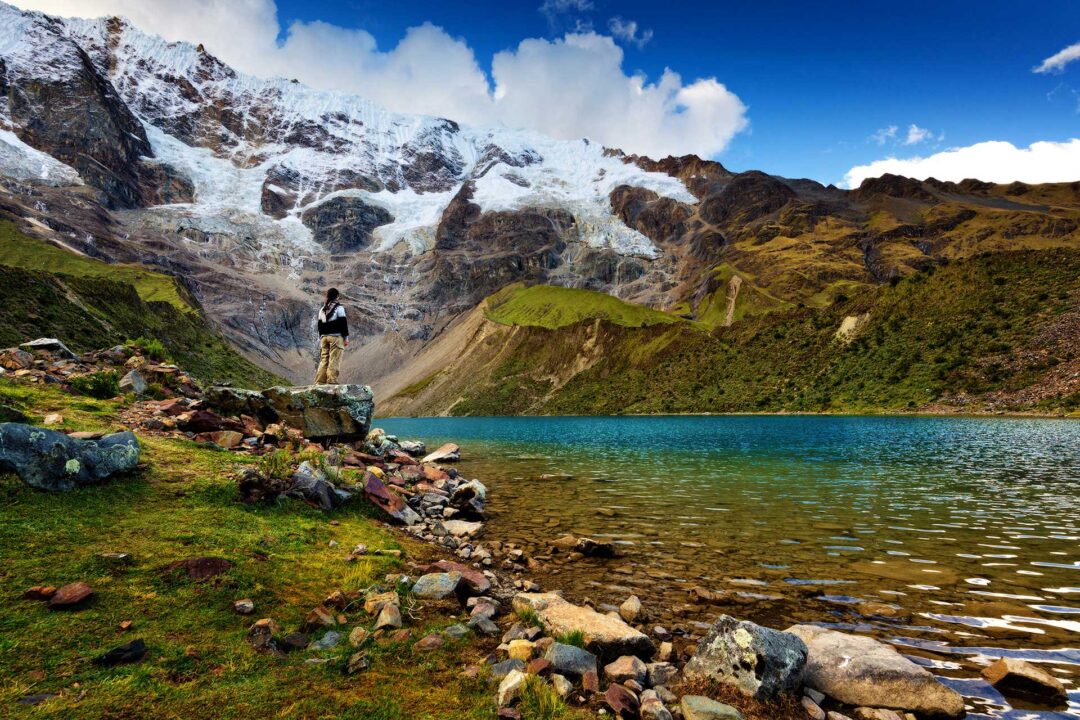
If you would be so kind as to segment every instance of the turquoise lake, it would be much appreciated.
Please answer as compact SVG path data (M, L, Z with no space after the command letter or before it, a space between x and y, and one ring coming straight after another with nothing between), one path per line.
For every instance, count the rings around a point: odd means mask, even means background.
M562 418L537 417L381 419L377 424L391 434L424 440L431 449L446 440L462 445L461 473L483 480L490 488L488 538L516 542L541 564L527 576L599 606L616 605L632 592L641 598L653 624L688 633L698 632L723 612L782 629L795 622L818 622L879 637L934 671L967 696L974 717L1031 718L1080 717L1080 420L999 418L765 416ZM1063 680L1070 689L1071 706L1050 711L1010 703L977 676L979 669L1001 654L1029 659ZM551 540L569 534L618 542L621 558L568 562L551 552ZM705 606L690 600L694 586L724 594L722 603Z

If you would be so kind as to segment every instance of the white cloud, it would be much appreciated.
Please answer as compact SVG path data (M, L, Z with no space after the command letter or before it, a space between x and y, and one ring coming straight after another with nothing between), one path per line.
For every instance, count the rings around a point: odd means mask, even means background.
M899 128L895 125L891 125L877 130L874 134L869 137L879 145L883 145L887 142L895 139Z
M1080 43L1076 43L1065 48L1051 56L1045 59L1037 66L1033 68L1033 72L1037 73L1062 72L1066 65L1076 60L1080 59Z
M608 26L612 36L629 44L642 48L653 38L653 32L651 29L645 29L638 35L638 22L631 20L624 20L621 16L616 16L609 20Z
M934 133L927 129L919 127L915 124L910 124L908 130L907 135L904 141L904 145L913 145L921 143L925 141L934 139Z
M95 17L116 14L128 17L139 29L171 39L198 42L236 69L256 75L292 77L314 87L356 93L398 111L426 113L477 125L498 124L531 129L564 139L586 138L631 152L655 155L694 153L709 157L723 151L733 136L747 127L746 106L715 77L684 83L680 75L668 68L657 81L623 71L623 51L611 37L590 32L568 34L556 40L529 39L494 56L490 78L482 69L468 42L428 23L410 29L395 47L383 51L369 32L318 22L294 22L282 34L273 0L75 0L14 0L17 5L63 16ZM590 0L547 0L543 6L554 12L577 12L593 8Z
M545 0L537 10L545 16L552 31L568 26L567 19L573 22L568 25L576 32L591 30L592 25L590 20L580 17L581 14L590 12L595 8L591 0Z
M891 157L853 168L846 174L844 182L848 188L857 188L865 179L889 173L922 180L932 177L941 180L957 182L969 178L998 183L1018 181L1029 183L1080 181L1080 139L1075 138L1064 142L1043 141L1034 143L1026 148L1019 148L1005 141L989 141L952 149L928 156L903 159Z

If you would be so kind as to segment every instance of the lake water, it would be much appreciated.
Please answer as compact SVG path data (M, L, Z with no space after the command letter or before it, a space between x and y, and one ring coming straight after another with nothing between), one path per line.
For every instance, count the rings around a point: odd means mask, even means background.
M490 487L488 536L518 542L544 564L534 575L579 600L616 605L633 591L663 626L695 633L722 611L781 629L794 622L820 622L890 641L968 696L976 716L1018 718L1080 717L1080 420L908 417L735 416L731 417L521 418L433 418L380 420L386 431L435 445L448 440L462 445L461 471ZM980 668L1001 654L1033 660L1070 686L1070 707L1054 713L1011 706L977 676ZM622 558L571 562L550 554L550 540L568 533L617 541ZM724 605L693 605L688 590L695 586L727 593Z

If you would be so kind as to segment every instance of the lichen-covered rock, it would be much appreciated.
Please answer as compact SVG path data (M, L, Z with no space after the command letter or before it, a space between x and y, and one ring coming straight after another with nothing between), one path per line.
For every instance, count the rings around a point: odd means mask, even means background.
M273 387L262 392L280 422L301 430L306 438L318 440L334 439L339 440L362 439L368 434L374 409L373 395L370 387L359 385L313 385L297 387Z
M135 469L140 456L140 445L132 432L126 431L109 435L96 440L79 440L55 431L18 423L0 423L0 469L14 472L29 485L42 490L64 491L83 486L99 483L118 473Z
M798 691L807 658L807 647L799 637L724 615L719 618L699 645L697 653L686 665L684 671L688 678L702 678L733 686L746 695L762 700L769 700Z

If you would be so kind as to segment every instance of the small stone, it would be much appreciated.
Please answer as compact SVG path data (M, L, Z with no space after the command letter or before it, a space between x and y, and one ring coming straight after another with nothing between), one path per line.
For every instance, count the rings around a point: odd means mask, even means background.
M58 590L52 586L33 586L23 593L23 599L41 601L46 601L53 597Z
M402 627L402 620L399 608L396 604L388 603L381 608L374 627L375 631L386 629Z
M432 633L419 640L413 645L414 649L421 651L430 651L440 647L445 643L444 637L436 633Z
M802 706L806 711L808 717L812 720L825 720L826 716L825 712L822 709L814 700L807 696L801 698L800 702Z
M582 675L582 689L588 694L598 694L600 691L599 677L597 671L593 670L589 670Z
M628 655L621 657L604 667L605 678L612 683L623 683L628 680L633 680L639 684L643 683L647 675L647 665L636 656Z
M819 705L823 703L826 697L825 694L812 688L804 687L804 694Z
M523 688L527 677L521 670L512 670L501 681L498 689L497 698L497 702L498 706L503 707L508 706L518 699Z
M581 678L590 672L596 675L597 669L597 658L593 653L578 647L555 642L545 652L544 656L551 664L554 670L559 673L571 678ZM599 684L597 680L595 692L599 692Z
M50 597L48 605L50 609L65 609L77 607L93 595L93 590L86 582L75 582L61 587Z
M527 674L542 676L550 674L552 667L550 662L544 658L534 658L528 662L526 669Z
M531 658L534 651L534 643L528 640L523 639L511 640L508 646L508 654L511 659L517 659L527 663Z
M835 711L829 711L826 716L826 720L853 720L848 716L843 714Z
M654 690L646 690L641 694L640 715L642 720L673 720L672 714L665 706L663 702Z
M373 615L378 615L387 604L399 605L400 598L397 592L389 591L390 592L378 593L370 595L365 599L364 609L367 613Z
M349 633L348 640L350 645L356 648L360 647L369 639L370 635L368 631L363 626L357 626Z
M558 673L550 675L550 681L555 692L561 699L565 700L573 693L573 684L564 676Z
M44 416L43 421L43 425L53 425L60 424L64 422L64 416L58 413L51 413Z
M499 681L512 671L516 670L524 672L526 666L523 661L514 659L508 659L491 666L491 675L492 679Z
M266 650L271 648L273 643L273 636L279 632L279 628L274 620L270 618L264 618L257 621L249 628L248 635L248 642L257 650Z
M107 564L118 566L132 565L133 559L129 553L121 552L104 552L98 553L97 557Z
M334 615L322 604L313 608L306 616L300 628L305 631L311 631L316 629L333 627L338 624Z
M454 639L459 639L469 635L469 628L461 624L456 624L446 628L444 631L445 636Z
M632 595L619 606L619 614L622 619L628 623L634 623L642 612L642 605L640 600L636 595Z
M137 662L143 659L147 653L147 648L143 639L137 639L111 650L93 659L94 664L110 667L120 664L127 664Z
M856 720L904 720L902 715L892 710L861 707L855 709L854 713Z
M347 662L345 670L347 675L354 675L366 670L370 667L370 660L365 652L356 652L350 656Z
M306 634L299 632L290 632L281 640L280 649L286 653L303 650L309 646L310 640Z
M129 620L123 620L118 623L118 628L121 632L125 632L131 629L133 625L133 621Z
M343 638L342 634L333 630L329 630L319 640L311 644L311 649L316 650L323 650L330 649L337 646L341 642Z
M687 695L683 697L680 704L684 720L743 720L743 716L735 708L702 696Z
M234 612L241 615L249 615L253 613L255 609L254 602L250 599L245 598L234 601L233 606Z
M613 713L617 718L634 719L639 718L639 702L637 696L625 686L611 683L604 694L604 703Z
M489 618L481 616L470 620L468 626L480 634L487 636L493 636L498 634L499 628L495 622Z
M663 662L667 662L671 660L673 653L673 643L665 641L660 643L657 656L657 660Z
M651 687L673 685L678 676L678 669L672 664L668 662L655 662L647 665L647 685Z
M1061 681L1040 668L1024 660L1012 658L1001 658L982 670L983 677L997 689L1006 694L1012 694L1052 705L1067 703L1068 697L1065 687Z
M413 594L421 598L436 599L443 599L454 595L463 575L457 571L448 573L433 573L422 576L417 580L412 589Z

